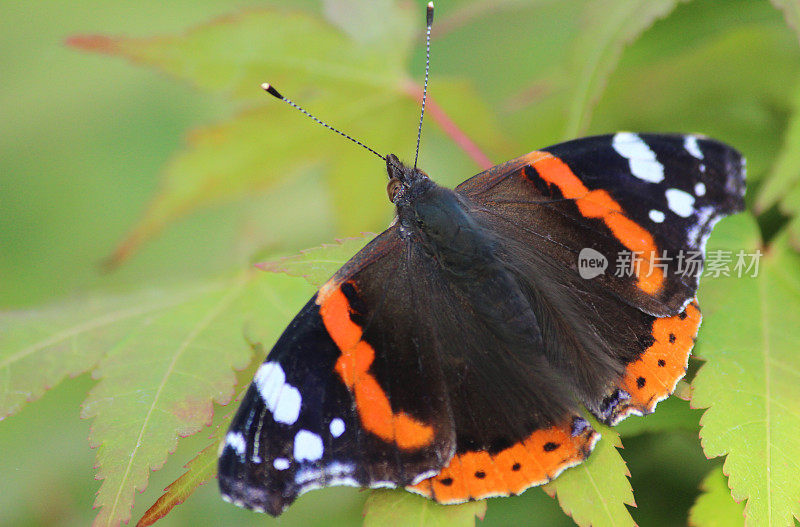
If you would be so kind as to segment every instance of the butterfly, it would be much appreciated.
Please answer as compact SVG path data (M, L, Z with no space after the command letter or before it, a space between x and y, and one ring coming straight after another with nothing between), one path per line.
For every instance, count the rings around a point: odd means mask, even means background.
M474 176L452 190L437 185L422 171L387 155L388 194L397 211L393 223L347 262L309 301L289 325L255 375L224 440L219 461L219 482L223 497L239 505L278 516L299 494L323 486L402 487L445 504L513 494L554 479L560 472L585 460L600 436L580 413L583 406L603 423L613 425L631 414L650 414L683 377L702 317L695 297L707 238L717 220L744 209L745 167L741 154L719 141L692 135L635 134L624 132L570 141L524 155ZM610 269L590 279L580 277L579 253L588 248L612 263L627 254L620 273Z
M684 374L702 317L695 296L702 271L706 241L719 219L744 209L745 164L740 152L718 141L695 135L617 133L578 139L535 151L475 175L451 190L435 184L425 172L390 155L384 156L314 117L265 83L264 90L385 160L388 177L387 193L396 210L395 220L325 283L294 318L256 372L220 448L218 479L223 498L237 505L278 516L302 493L325 486L400 487L445 504L515 494L549 481L587 458L600 437L583 414L583 408L601 422L612 426L631 414L646 415L671 394ZM427 48L429 53L433 5L427 5Z

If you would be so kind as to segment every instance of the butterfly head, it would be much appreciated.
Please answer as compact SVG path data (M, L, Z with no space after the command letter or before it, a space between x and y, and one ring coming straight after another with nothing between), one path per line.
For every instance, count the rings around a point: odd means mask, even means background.
M420 169L407 166L400 161L393 153L386 156L386 163L389 180L387 187L387 193L391 202L395 204L398 208L409 203L426 188L433 184L427 174Z

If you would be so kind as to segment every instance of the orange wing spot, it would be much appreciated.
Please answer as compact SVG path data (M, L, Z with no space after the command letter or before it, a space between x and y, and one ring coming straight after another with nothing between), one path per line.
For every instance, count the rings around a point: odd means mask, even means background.
M550 154L543 152L533 152L526 157L531 161L537 171L542 178L558 187L565 198L572 199L578 199L586 196L589 190L582 182L562 160Z
M576 202L582 215L594 218L603 218L615 213L622 213L620 206L605 190L592 190L582 197L576 200Z
M469 492L466 479L459 459L455 457L446 468L441 471L438 477L424 480L413 488L412 490L426 496L431 497L435 496L436 500L442 503L454 503L462 496L469 495ZM431 489L431 493L418 492L416 488L425 489Z
M320 290L317 297L321 318L330 336L342 353L335 365L335 369L347 387L352 391L361 422L364 429L389 442L395 442L401 449L411 450L430 444L434 436L434 431L432 427L416 420L404 412L393 413L388 397L369 370L374 360L375 350L363 339L362 329L350 319L351 310L349 302L338 284L332 285L326 284Z
M395 441L400 448L409 450L422 447L431 443L434 436L434 432L432 427L419 422L403 412L393 415L393 420L395 437Z
M616 421L634 411L641 413L651 413L658 402L665 399L671 395L677 383L685 374L689 356L694 345L694 340L700 325L702 317L696 300L689 303L683 312L673 317L655 319L652 328L653 343L638 360L628 365L621 387L632 396L619 411Z
M515 445L496 454L493 458L497 470L508 485L510 494L519 494L531 486L531 482L537 481L537 472L540 468L539 465L529 462L529 455L522 442Z
M614 213L604 217L604 221L612 232L630 251L641 253L646 257L657 250L656 245L650 233L624 215Z
M526 159L544 180L558 187L564 197L575 200L581 214L590 218L601 218L612 233L627 249L634 253L639 264L638 275L638 287L648 294L655 295L664 284L663 270L652 265L652 258L657 252L657 247L651 235L643 228L624 215L622 207L604 190L589 190L562 160L546 152L535 151L527 155Z
M406 489L430 497L442 504L459 503L470 500L521 493L528 488L548 482L565 469L583 462L591 451L599 435L589 427L576 437L571 436L571 421L565 424L534 432L523 440L493 455L485 451L471 451L455 455L447 466L437 475Z

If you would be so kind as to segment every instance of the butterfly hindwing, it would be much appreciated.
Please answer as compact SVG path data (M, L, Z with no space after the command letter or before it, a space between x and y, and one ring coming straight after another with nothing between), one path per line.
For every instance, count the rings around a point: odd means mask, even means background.
M396 233L391 229L372 241L309 301L284 332L256 374L231 425L222 447L219 464L219 480L223 496L240 505L277 515L299 495L311 489L333 485L376 487L410 484L439 470L448 460L454 448L454 434L438 366L412 348L397 349L409 334L387 328L390 338L374 346L363 339L364 328L392 308L381 299L385 296L380 280L363 282L362 271L376 279L393 271L399 258ZM374 295L356 292L362 283L379 286ZM381 385L378 376L385 380L388 368L393 368L391 382ZM410 396L399 393L398 384L412 389Z

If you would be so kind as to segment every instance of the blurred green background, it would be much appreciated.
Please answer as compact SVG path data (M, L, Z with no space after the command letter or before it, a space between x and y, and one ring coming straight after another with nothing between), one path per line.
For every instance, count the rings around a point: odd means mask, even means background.
M116 269L105 273L101 264L142 217L158 188L165 164L185 145L187 134L195 127L221 122L244 105L241 100L199 89L159 72L121 59L65 47L66 38L80 33L140 37L180 33L202 22L252 6L278 5L323 17L331 15L319 1L283 2L202 0L144 1L3 2L0 20L0 113L3 125L0 146L0 309L29 309L85 291L126 290L212 276L246 266L266 254L288 254L338 237L380 230L392 214L384 193L382 164L364 152L353 170L353 185L343 199L326 185L324 165L306 168L276 187L201 207L169 224ZM800 79L800 55L795 34L770 2L753 0L707 0L683 3L626 47L589 115L573 111L586 75L578 51L593 54L592 38L603 37L603 28L590 24L597 3L508 0L493 2L439 0L433 52L431 94L495 162L569 138L570 134L633 130L702 132L736 145L748 157L749 196L778 153ZM86 442L90 422L78 420L79 406L94 381L86 374L66 381L0 424L0 522L4 525L86 525L93 519L94 454ZM697 414L675 400L684 424L670 433L631 433L623 438L637 505L632 514L641 525L683 525L703 476L719 462L706 460L697 441ZM280 520L281 525L348 525L359 522L366 493L353 489L328 489L303 496ZM520 497L490 501L485 525L571 525L554 501L535 488ZM164 520L165 525L265 524L271 520L221 503L215 485L208 484ZM428 120L419 163L437 180L452 186L480 169ZM204 431L183 441L162 470L153 473L146 491L136 499L135 522L208 439ZM371 144L370 124L385 118L379 111L337 126L351 130L375 148L413 158L416 112L410 99L408 116L402 117L404 144ZM447 102L445 80L466 85L485 107L459 109L457 100ZM418 82L424 67L424 45L420 37L405 70ZM324 95L326 86L317 86L318 93L284 93L302 103ZM762 221L767 234L783 221L775 212ZM331 134L323 139L341 150L355 148ZM376 214L360 216L361 204L381 205ZM267 97L251 105L278 104ZM424 2L417 2L420 29ZM300 127L315 127L296 115ZM342 208L352 210L352 217L342 217Z

